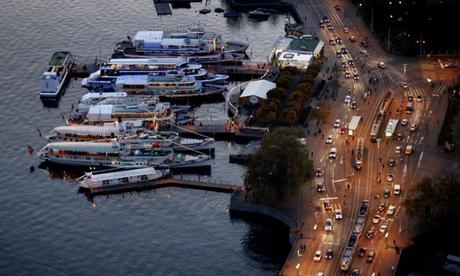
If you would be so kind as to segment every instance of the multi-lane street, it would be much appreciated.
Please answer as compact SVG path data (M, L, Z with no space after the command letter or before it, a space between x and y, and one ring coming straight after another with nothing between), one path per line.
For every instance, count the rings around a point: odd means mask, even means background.
M308 0L295 2L298 9L305 12L306 30L319 36L325 43L322 77L330 78L321 101L327 101L331 106L329 120L312 121L307 130L308 149L312 152L316 177L302 188L302 214L301 228L293 250L282 271L282 275L338 275L342 273L365 275L393 275L402 249L408 245L410 237L414 234L414 223L407 217L402 202L413 185L423 177L437 173L450 162L440 158L436 142L447 106L446 83L441 81L451 80L456 72L435 68L439 65L435 60L397 57L387 54L356 13L356 8L347 1ZM348 268L343 266L341 258L350 236L357 228L362 200L370 201L364 225L359 227L351 263ZM372 142L370 133L375 124L377 114L385 102L389 102L382 114L382 120L377 139ZM361 169L356 168L359 137L363 138L363 155ZM357 128L350 136L347 128L353 116L362 116ZM399 120L393 133L386 134L386 129L390 119ZM428 165L428 160L436 160L435 165Z

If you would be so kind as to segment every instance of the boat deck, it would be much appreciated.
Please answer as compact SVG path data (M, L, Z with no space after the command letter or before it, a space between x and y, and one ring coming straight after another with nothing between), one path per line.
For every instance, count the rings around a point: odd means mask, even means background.
M70 54L69 52L65 51L60 51L55 53L54 53L49 63L49 66L54 67L61 67L63 66L65 61Z

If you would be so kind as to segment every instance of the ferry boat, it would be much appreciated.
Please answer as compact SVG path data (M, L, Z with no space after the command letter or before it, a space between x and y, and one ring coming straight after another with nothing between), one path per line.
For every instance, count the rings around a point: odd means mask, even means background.
M187 59L182 57L171 57L169 58L135 59L112 59L107 63L102 65L98 71L91 73L89 77L82 80L81 85L91 91L112 91L118 77L124 75L182 75L191 76L203 83L221 83L227 80L230 76L221 74L208 74L206 70L199 64L188 64Z
M111 84L106 86L106 91L116 91L125 92L129 94L145 94L158 96L162 96L167 98L182 97L189 97L224 93L227 89L223 86L212 84L203 85L201 81L197 81L194 77L180 74L171 74L157 73L159 74L141 75L126 75L118 76Z
M66 51L59 51L54 53L48 65L48 70L43 73L41 81L41 88L40 97L45 98L54 98L59 96L65 85L67 81L69 76L69 72L74 64L74 60L70 52Z
M175 119L175 115L172 111L169 103L165 102L152 103L144 102L142 103L127 105L92 105L86 115L86 119L91 122L112 122L122 120L151 120L153 117L161 121L171 121Z
M97 192L110 191L114 189L120 189L132 187L139 183L151 181L162 178L169 174L169 170L157 170L152 167L145 168L142 168L125 170L109 172L105 171L98 171L88 172L78 179L80 188L84 190L88 190L91 192Z
M133 149L123 143L113 140L107 143L89 142L58 142L50 143L43 147L38 153L40 159L54 163L67 165L86 166L121 167L133 167L140 166L168 164L173 161L173 150L165 148L149 148L151 149L141 148Z
M245 52L248 47L248 44L237 42L224 42L220 35L207 33L202 30L193 30L195 31L181 32L153 31L138 31L132 40L123 41L116 44L114 52L114 57L139 58L153 56L183 56L188 57L191 62L208 63L212 63L241 60L247 57Z

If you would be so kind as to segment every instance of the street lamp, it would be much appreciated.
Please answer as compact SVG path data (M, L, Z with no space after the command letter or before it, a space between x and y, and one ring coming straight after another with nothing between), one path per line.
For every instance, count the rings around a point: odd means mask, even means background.
M296 267L297 275L298 276L299 274L300 263L297 263Z
M389 53L390 51L390 47L391 41L390 43L391 29L391 20L393 17L393 15L391 14L389 15L390 21L388 25L388 36L387 47ZM392 3L390 2L389 2L390 4Z

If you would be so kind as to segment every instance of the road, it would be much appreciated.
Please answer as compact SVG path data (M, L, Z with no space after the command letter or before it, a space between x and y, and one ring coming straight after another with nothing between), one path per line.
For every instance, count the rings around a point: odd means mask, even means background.
M389 55L372 35L360 18L355 16L358 10L347 1L307 0L293 0L297 8L306 15L306 30L317 35L327 43L340 37L344 44L326 45L322 75L337 78L337 87L331 84L326 87L330 90L323 99L331 104L330 120L310 124L307 137L308 147L312 152L315 168L321 169L322 175L303 187L302 228L281 275L318 275L319 271L327 275L337 275L348 273L357 268L360 275L393 275L399 260L400 250L408 245L414 233L414 223L408 218L402 205L405 195L423 177L438 174L442 169L458 167L457 160L446 160L439 151L436 142L447 106L446 86L459 71L443 68L435 59L403 58ZM351 265L347 272L341 271L341 256L357 221L361 200L370 200L370 205L366 221L355 249L366 248L363 258L354 253ZM371 143L370 134L376 115L388 91L392 92L389 106L385 113L379 135L380 143ZM361 170L355 170L355 156L358 137L364 137L364 162ZM345 128L354 115L363 116L356 133L350 136L346 133L340 135L340 128ZM408 126L398 125L393 137L385 137L385 129L390 119L408 120ZM334 30L319 27L318 23L324 16L328 17ZM356 102L358 108L352 109L351 104L343 102L347 94ZM325 219L332 219L334 231L325 231ZM328 153L332 147L337 148L337 157L331 160ZM335 209L342 209L343 219L334 219ZM396 196L393 192L395 183L401 186L401 194ZM333 259L324 259L327 249L333 249ZM405 154L405 147L410 144L415 148L412 154ZM359 43L367 37L370 47L362 48ZM368 262L366 256L369 251L375 252L374 260ZM322 256L320 261L314 261L314 253L319 250ZM317 183L325 185L325 192L317 192ZM330 201L333 210L325 210L324 201ZM413 112L405 111L409 101L413 104ZM340 119L340 127L336 128L332 125L336 119ZM324 143L330 134L333 138L332 144ZM342 47L346 47L347 53L337 56ZM390 205L395 207L394 213L386 213ZM385 63L385 69L377 68L380 61ZM377 210L381 203L385 206L385 210ZM354 36L357 42L351 42L349 36ZM374 233L370 238L365 237L367 232ZM348 65L348 60L354 60L354 65ZM402 87L401 82L407 82L407 88ZM394 159L394 165L390 166L389 159ZM402 150L396 152L396 146L401 146ZM389 197L384 196L385 190L389 191ZM344 33L344 28L349 28L349 33ZM340 10L335 9L334 5L340 5ZM432 79L432 83L427 83L427 78ZM409 127L415 123L415 130ZM353 80L353 74L359 77ZM380 216L373 220L374 215ZM351 77L346 77L348 71Z

